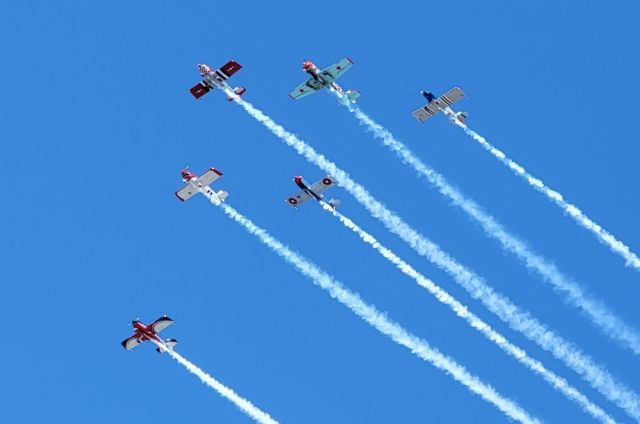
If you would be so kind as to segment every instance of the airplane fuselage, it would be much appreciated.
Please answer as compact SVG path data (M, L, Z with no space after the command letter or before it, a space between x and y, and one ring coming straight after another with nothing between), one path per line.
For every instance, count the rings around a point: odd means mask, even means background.
M314 198L318 201L322 201L322 197L317 194L310 189L309 188L304 182L301 177L295 177L294 180L297 186L306 193L310 196Z
M306 71L313 79L317 81L325 87L328 86L333 83L333 81L324 77L315 66Z
M421 91L421 93L427 100L429 104L434 104L442 112L453 122L458 121L464 124L464 120L468 117L468 113L464 112L456 112L448 106L443 107L440 102L436 101L437 100L436 96L429 91ZM428 111L427 106L424 106L424 109Z
M325 87L334 84L333 78L327 78L322 74L320 70L316 65L309 61L305 61L303 64L303 70L309 74L312 78L320 83Z
M198 191L202 192L203 191L210 195L214 194L213 190L208 186L202 186L204 185L200 182L198 177L195 177L185 182L186 182L192 186L192 187Z
M152 339L160 343L165 344L164 340L157 335L154 331L147 326L137 321L133 321L131 326L135 329L136 333L142 336L141 340L143 341Z
M204 80L210 88L221 87L231 89L226 82L228 77L219 70L214 70L207 65L203 64L199 64L198 67L200 73Z

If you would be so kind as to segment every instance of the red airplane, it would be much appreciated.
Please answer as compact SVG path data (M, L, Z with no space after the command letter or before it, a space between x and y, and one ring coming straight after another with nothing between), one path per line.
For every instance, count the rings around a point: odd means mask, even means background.
M198 69L200 74L204 79L190 89L191 93L197 100L214 88L219 87L225 90L232 91L238 96L242 96L246 91L246 87L236 87L232 89L227 83L227 79L237 72L243 67L233 59L224 65L219 69L216 70L204 64L198 64ZM226 98L230 101L234 99L230 97Z
M174 339L168 339L164 340L157 334L172 324L174 321L167 316L163 315L152 323L148 325L146 325L137 320L133 320L131 324L135 331L134 335L122 341L121 344L126 350L130 350L148 340L154 340L168 349L172 349L178 342ZM159 353L164 352L159 347L155 349Z

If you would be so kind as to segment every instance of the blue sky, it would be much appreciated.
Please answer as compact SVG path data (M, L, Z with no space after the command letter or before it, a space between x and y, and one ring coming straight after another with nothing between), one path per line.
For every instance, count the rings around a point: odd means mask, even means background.
M182 204L172 195L181 185L179 170L187 164L197 173L214 165L226 174L214 187L231 192L228 202L412 331L455 359L536 416L550 422L590 422L588 416L453 315L312 203L294 211L282 201L296 190L290 179L300 173L312 181L323 175L217 92L195 102L187 90L198 81L197 62L219 66L232 57L245 66L232 81L249 88L245 98L338 163L388 206L503 293L583 349L634 390L640 391L637 358L604 336L513 257L504 253L480 228L386 150L325 92L294 102L286 94L305 78L300 65L307 58L325 66L348 54L356 63L340 85L361 90L360 106L425 161L637 329L638 274L529 187L441 116L421 126L409 114L424 101L418 90L444 91L457 84L468 94L461 108L470 112L468 124L636 250L640 249L637 215L638 147L634 121L638 108L637 5L623 2L570 1L478 4L472 1L367 5L338 2L223 3L30 1L4 3L0 8L4 63L0 70L3 92L0 108L0 170L4 184L0 229L3 236L0 311L4 319L0 392L4 423L250 422L248 418L167 357L159 357L149 345L126 353L118 343L130 334L129 321L136 317L149 321L166 312L177 322L165 335L179 339L178 351L282 422L503 422L505 416L444 374L392 343L323 293L201 197ZM630 419L550 355L506 327L439 270L387 231L346 193L337 187L331 194L343 198L341 210L515 342L564 377L620 421Z

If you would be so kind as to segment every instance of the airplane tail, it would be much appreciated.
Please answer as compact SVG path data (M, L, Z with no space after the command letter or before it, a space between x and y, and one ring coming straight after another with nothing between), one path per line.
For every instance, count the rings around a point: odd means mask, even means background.
M220 201L224 202L225 200L229 195L229 193L225 191L221 190L217 192L216 195L220 200Z
M456 117L460 122L464 124L466 119L468 118L469 114L468 112L458 112L457 114L456 112Z
M239 96L241 96L248 90L244 87L243 86L239 87L235 87L233 90L234 93ZM229 96L227 96L227 100L229 101L233 101L233 98Z
M340 199L336 199L332 198L327 203L334 209L335 209L342 204L340 203L342 203Z
M349 100L353 103L355 103L360 96L362 94L357 90L350 90L352 89L345 91L345 94Z
M175 339L167 339L165 342L165 346L170 349L173 349L174 346L178 344L178 341ZM158 353L162 353L165 351L159 347L155 349Z

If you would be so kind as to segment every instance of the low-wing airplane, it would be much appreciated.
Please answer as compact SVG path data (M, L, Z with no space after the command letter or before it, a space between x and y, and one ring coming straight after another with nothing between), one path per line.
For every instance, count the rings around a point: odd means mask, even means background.
M198 69L203 79L203 80L190 89L191 94L198 100L212 89L218 87L232 91L239 96L243 95L246 91L246 87L236 87L232 89L227 83L226 80L242 68L242 65L232 60L223 65L220 69L215 70L204 64L198 64ZM232 101L231 97L227 96L227 100Z
M138 320L133 320L131 324L135 332L132 336L122 341L121 344L126 350L130 350L148 340L154 340L168 349L172 349L178 342L174 339L168 339L164 340L157 334L172 324L174 321L167 316L163 315L152 323L148 325L143 324ZM163 353L162 349L158 347L156 350L159 353Z
M201 190L204 190L207 194L216 196L221 202L225 201L229 194L228 192L222 190L215 192L208 186L211 184L223 175L220 171L213 167L212 167L199 177L187 169L180 170L183 181L188 184L174 194L182 201L186 201Z
M331 87L339 93L342 100L347 99L354 104L361 94L356 90L349 90L345 91L335 82L354 64L350 57L346 57L339 61L339 62L321 70L312 62L307 60L303 61L303 70L309 74L310 78L290 92L289 96L295 100L299 99L322 89Z
M454 122L457 120L462 124L468 116L468 112L454 112L451 108L452 105L461 100L465 95L459 87L454 87L443 95L437 98L430 91L421 91L421 93L428 101L427 105L416 110L412 114L418 121L423 122L434 116L439 112L443 112L447 116Z
M321 203L326 203L334 209L342 203L337 199L332 199L327 202L324 199L322 193L334 184L333 179L328 175L310 186L305 183L302 176L296 176L293 180L295 183L301 190L300 192L290 197L286 201L295 208L310 199L314 199Z

